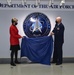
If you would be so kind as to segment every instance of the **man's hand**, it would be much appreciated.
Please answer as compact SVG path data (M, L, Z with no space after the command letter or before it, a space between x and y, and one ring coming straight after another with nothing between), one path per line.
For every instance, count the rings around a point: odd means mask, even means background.
M54 35L53 31L52 33L51 31L48 36L50 36Z
M54 35L53 31L52 33L51 31L50 35Z

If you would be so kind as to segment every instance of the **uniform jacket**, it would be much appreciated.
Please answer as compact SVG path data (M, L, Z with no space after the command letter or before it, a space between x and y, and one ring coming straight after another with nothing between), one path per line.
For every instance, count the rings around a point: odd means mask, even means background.
M64 31L65 29L63 24L61 22L58 26L56 23L54 30L53 29L54 35L54 41L59 44L59 43L63 44L64 42Z

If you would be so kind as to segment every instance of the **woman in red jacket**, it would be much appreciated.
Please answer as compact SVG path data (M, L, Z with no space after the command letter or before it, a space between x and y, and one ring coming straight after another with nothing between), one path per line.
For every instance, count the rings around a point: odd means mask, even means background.
M13 66L16 66L15 63L17 64L19 64L18 59L17 61L18 51L19 49L20 51L19 40L19 39L23 37L18 34L18 30L16 26L18 24L18 20L15 18L14 18L10 21L12 21L12 25L10 27L10 31L9 29L10 35L10 44L11 56L11 63L9 63ZM14 54L15 56L15 62L13 60Z

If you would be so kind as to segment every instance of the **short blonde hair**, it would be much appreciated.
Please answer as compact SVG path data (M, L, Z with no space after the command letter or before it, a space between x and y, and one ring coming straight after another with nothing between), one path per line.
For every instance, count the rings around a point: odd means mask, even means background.
M14 23L12 22L17 22L19 20L16 18L12 18L11 22Z

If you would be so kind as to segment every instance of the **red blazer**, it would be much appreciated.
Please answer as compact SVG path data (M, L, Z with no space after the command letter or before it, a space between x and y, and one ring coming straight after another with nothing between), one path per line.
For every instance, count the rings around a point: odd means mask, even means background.
M10 27L9 33L10 31L10 45L18 45L19 43L19 38L20 38L22 37L18 34L18 30L16 26L12 25Z

